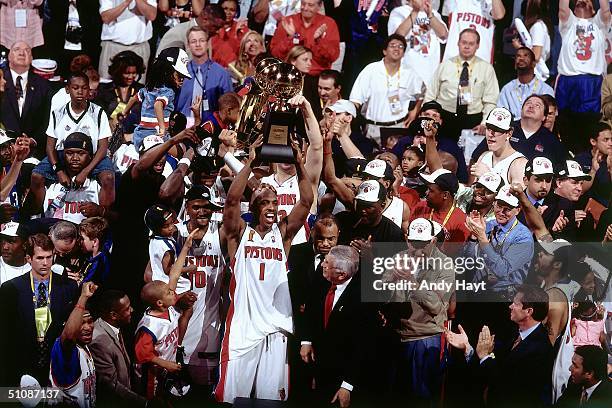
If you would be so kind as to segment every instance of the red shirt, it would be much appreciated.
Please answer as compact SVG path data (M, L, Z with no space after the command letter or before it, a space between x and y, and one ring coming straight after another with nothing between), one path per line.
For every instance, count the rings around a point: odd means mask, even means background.
M215 36L211 37L212 59L224 67L227 67L229 63L236 61L238 54L241 40L248 30L244 22L240 22L234 21L231 26L222 28L218 32Z
M291 48L296 45L302 45L310 49L313 55L312 65L309 74L315 76L325 69L330 69L332 64L339 56L339 33L335 21L331 18L317 13L313 18L309 28L305 27L300 13L284 17L293 22L296 32L299 36L299 44L294 44L294 37L290 37L285 30L280 22L277 26L276 30L270 44L270 51L273 56L284 61ZM327 30L322 36L315 40L314 37L315 32L322 24L326 24Z
M411 188L403 186L400 186L398 190L399 196L404 202L408 204L409 208L412 209L417 206L420 201L419 195L417 191Z
M445 242L466 242L471 234L465 226L466 218L466 214L459 208L453 206L452 213L448 218L444 225L444 221L447 217L449 211L443 212L433 211L427 204L427 202L423 200L417 206L413 208L411 216L411 221L417 218L421 218L430 219L444 226L444 227L448 232Z

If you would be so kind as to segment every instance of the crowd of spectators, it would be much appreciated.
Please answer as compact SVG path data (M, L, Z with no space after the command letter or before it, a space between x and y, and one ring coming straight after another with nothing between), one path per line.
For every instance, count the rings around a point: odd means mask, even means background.
M50 386L59 391L52 402L72 406L211 406L246 403L237 398L284 401L289 406L508 406L609 407L612 402L612 209L612 16L608 0L216 0L0 0L0 328L0 387ZM282 101L297 120L288 140L294 160L261 161L261 154L273 113ZM285 63L302 82L302 91L284 102L256 73L261 60L273 57ZM381 255L416 261L378 270ZM249 135L241 133L248 121L262 125Z

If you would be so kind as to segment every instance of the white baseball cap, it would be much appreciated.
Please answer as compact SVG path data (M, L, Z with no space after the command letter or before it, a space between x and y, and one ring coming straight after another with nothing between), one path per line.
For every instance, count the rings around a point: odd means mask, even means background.
M563 239L557 239L550 242L545 242L538 240L538 244L542 247L542 249L550 255L554 255L555 251L563 247L570 246L571 246L571 243Z
M363 171L363 173L373 177L379 178L394 179L393 170L389 164L383 160L376 159L367 163Z
M591 180L591 176L588 174L583 172L582 168L578 162L571 160L566 160L565 166L560 169L558 173L561 178L567 178L579 180Z
M509 185L504 185L499 191L494 199L502 201L511 206L511 207L515 207L515 208L519 206L519 202L518 198L511 194Z
M18 237L17 231L19 227L19 223L13 222L12 221L1 225L0 230L0 235L3 235L13 237Z
M529 174L538 176L543 175L554 175L554 169L552 161L545 157L535 157L531 160L529 160L525 168L525 173L529 173Z
M178 47L170 47L161 51L159 55L158 54L158 59L164 59L170 62L175 70L180 74L188 78L192 78L190 74L187 67L189 60L188 54L182 49Z
M449 191L454 195L458 190L459 186L457 178L452 172L446 169L440 168L442 169L435 170L432 174L419 173L419 176L429 184L435 184L443 191Z
M375 180L367 180L360 184L357 195L356 195L355 199L358 200L371 203L376 203L382 201L386 196L387 192L385 188L379 181Z
M142 145L141 145L139 150L142 154L143 153L154 147L164 143L164 141L162 137L155 135L145 137L142 141Z
M511 112L505 108L497 107L492 110L488 115L485 122L486 126L498 131L506 132L512 128L513 117Z
M0 129L0 145L2 145L8 142L11 142L16 140L8 136L4 130Z
M488 190L492 192L497 193L503 185L503 180L500 175L494 172L487 172L482 175L478 178L476 182L484 187Z
M354 104L348 100L344 99L341 99L326 108L336 113L347 113L356 118L356 109Z
M442 226L438 223L434 221L423 218L417 218L412 221L409 226L407 240L412 241L430 241L434 237L438 235L442 230Z

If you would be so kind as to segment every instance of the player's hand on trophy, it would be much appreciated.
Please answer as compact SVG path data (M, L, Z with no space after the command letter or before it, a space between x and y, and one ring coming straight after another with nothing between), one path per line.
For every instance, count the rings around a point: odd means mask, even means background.
M291 141L291 146L294 153L295 161L296 159L296 164L302 163L303 165L304 161L305 156L302 149L304 147L300 145L300 144L297 138L293 133L290 137Z
M256 150L263 145L263 135L259 135L257 139L250 145L249 150L249 155L248 159L251 163L256 157Z

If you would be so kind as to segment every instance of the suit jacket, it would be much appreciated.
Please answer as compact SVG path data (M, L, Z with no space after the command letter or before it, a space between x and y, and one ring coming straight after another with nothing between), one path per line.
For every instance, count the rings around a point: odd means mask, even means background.
M612 382L609 380L604 378L600 384L595 388L590 397L581 407L598 408L609 407L612 400ZM564 408L568 408L579 407L580 399L582 392L582 387L576 385L571 383L558 401L555 407Z
M0 336L0 349L5 351L0 354L0 363L1 383L6 386L14 386L19 384L21 376L27 373L33 376L44 386L48 382L49 372L49 358L48 354L46 367L39 367L38 362L39 348L35 323L33 296L31 285L31 271L4 283L0 288L0 303L2 307L0 315L0 326L6 335ZM63 326L72 310L78 295L78 288L76 282L60 275L54 274L52 280L50 299L50 308L52 321L45 335L45 342L50 352L54 342L61 334Z
M528 337L523 340L512 350L513 338L509 344L495 348L495 358L488 358L480 365L478 356L474 354L473 363L479 365L479 373L489 386L488 397L488 405L496 407L501 406L515 407L520 406L542 406L550 404L553 358L553 348L550 343L546 329L541 323Z
M131 388L131 362L126 350L122 348L116 335L108 323L107 323L100 318L95 321L92 341L89 347L95 363L96 371L97 391L98 399L100 406L104 406L121 402L126 405L145 405L146 399L135 392Z
M324 327L324 309L325 299L331 284L327 281L314 290L311 299L306 305L306 325L300 341L312 341L315 355L315 375L317 387L319 391L329 396L330 400L333 395L340 387L344 381L358 388L359 376L359 368L361 364L361 354L360 345L369 343L363 338L367 331L363 329L363 323L365 316L360 296L361 287L359 276L355 275L349 283L333 308L328 321L327 327Z
M49 121L51 93L49 82L32 71L28 72L28 80L24 103L21 115L20 116L15 87L10 71L7 67L3 71L6 84L0 106L0 121L4 126L6 130L14 132L14 137L19 136L24 133L36 140L37 145L34 149L34 156L41 159L45 156L46 138L46 131Z

